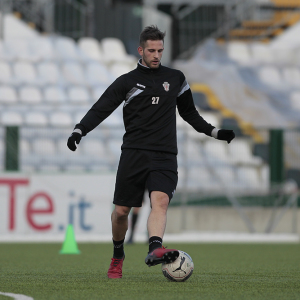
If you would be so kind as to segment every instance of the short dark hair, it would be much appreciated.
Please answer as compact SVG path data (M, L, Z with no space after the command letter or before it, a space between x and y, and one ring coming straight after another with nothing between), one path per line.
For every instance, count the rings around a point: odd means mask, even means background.
M164 38L166 33L159 30L157 26L153 25L152 25L144 28L140 35L140 46L144 48L147 40L154 40L152 41L160 40L164 41Z

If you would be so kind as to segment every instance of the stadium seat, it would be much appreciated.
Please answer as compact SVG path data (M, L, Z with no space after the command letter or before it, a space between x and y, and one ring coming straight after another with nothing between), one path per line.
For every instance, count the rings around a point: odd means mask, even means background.
M64 89L58 86L46 86L44 90L44 99L46 103L53 104L65 103L66 102L68 98Z
M220 121L216 114L208 112L200 112L201 117L202 116L205 121L209 123L215 127L220 128Z
M43 112L39 111L27 111L29 112L25 113L24 121L25 125L32 126L45 127L47 124L48 126L48 120L46 116Z
M74 125L80 122L87 112L87 110L78 110L80 111L76 111L73 115L73 119Z
M241 187L237 180L237 177L235 173L235 168L232 166L224 166L222 167L214 168L216 180L220 190L225 192L226 193L231 193L240 189Z
M112 62L119 61L135 63L137 62L137 60L134 56L130 55L128 55L124 46L123 42L119 39L117 38L108 37L102 39L101 42L102 50L103 48L104 59L106 63L111 64Z
M78 51L77 45L73 39L68 37L59 37L55 39L54 40L54 46L56 57L61 60L65 61L72 60L77 61L81 58Z
M3 31L4 29L4 33L5 39L17 39L21 38L30 39L34 39L38 37L39 33L35 30L29 26L19 18L18 18L12 13L5 13L3 16L3 21L5 25ZM9 8L7 12L11 11ZM33 13L32 11L29 13Z
M80 64L76 62L67 62L63 64L62 69L63 75L65 80L70 84L79 85L84 86L82 85L86 85L86 81L85 79L83 70Z
M60 137L57 141L57 154L63 158L62 160L62 164L70 164L68 163L80 161L81 159L82 163L85 163L87 158L88 157L84 157L84 153L82 148L85 141L78 146L76 150L77 151L71 152L70 150L67 146L67 143L65 138Z
M233 163L255 165L255 166L260 165L262 164L262 160L260 157L256 156L253 155L248 141L243 139L235 139L234 143L230 143L228 146L229 151L230 159Z
M209 162L214 165L223 164L229 164L229 155L227 143L221 142L217 140L213 139L209 139L205 142L204 146L205 154L205 159Z
M32 39L30 41L30 46L32 53L34 53L35 56L39 57L41 61L52 61L56 59L53 43L51 39L52 38L40 36L38 38Z
M192 139L188 139L182 147L185 147L187 157L185 159L190 163L193 165L196 164L197 166L203 164L204 164L205 160L204 155L203 157L202 145ZM181 159L184 163L184 159L183 157L184 153L184 149L181 149Z
M274 63L276 60L273 56L272 50L271 50L269 45L253 42L250 46L252 56L254 61L255 61L258 63L266 63L264 64L270 63Z
M39 88L31 86L24 86L20 88L19 93L20 102L24 104L31 104L29 105L37 104L41 104L43 100L42 94Z
M13 53L9 52L3 40L0 40L0 61L9 62L13 62L11 61L15 60L15 57Z
M102 141L98 139L92 138L88 138L90 139L86 139L82 144L81 148L84 154L93 157L99 157L105 160L107 156L107 151Z
M107 88L107 86L98 86L92 89L92 101L95 102L98 100L105 91Z
M15 104L18 102L18 98L16 90L13 87L5 85L1 85L0 88L0 104L10 104L14 105Z
M56 156L60 158L57 160L56 158L56 164L59 165L60 169L68 171L70 171L73 164L77 167L73 170L83 170L87 169L88 165L87 163L88 159L89 158L84 155L83 154L82 147L84 143L82 143L77 147L76 151L72 152L70 150L67 146L66 139L64 138L59 138L57 142L57 149Z
M271 46L270 49L274 58L274 64L278 65L279 66L283 66L292 65L296 63L296 58L295 54L296 54L295 50L291 48L285 46L280 48L274 47Z
M300 111L300 91L295 91L290 94L290 103L292 108L298 111Z
M60 85L64 84L63 78L61 75L60 69L56 63L49 61L43 61L37 65L37 73L39 77L45 85L55 84L56 85Z
M113 82L115 78L102 63L94 62L92 63L87 63L86 66L85 73L85 77L87 82L90 86L107 85L107 86Z
M13 68L14 75L18 84L29 84L38 85L42 83L42 81L37 77L37 73L34 65L28 62L27 62L18 61L14 63Z
M81 51L89 58L96 61L101 62L104 60L104 55L100 44L98 40L92 37L81 37L78 42L78 46Z
M207 137L204 133L200 133L198 132L191 126L187 123L185 124L187 124L186 129L186 131L188 138L192 138L192 139L200 141L199 140L205 141L203 140L207 139Z
M9 63L2 61L0 61L0 83L3 84L12 84L16 83L13 77L13 75L11 67Z
M31 153L31 146L28 140L23 138L21 138L20 143L20 153L21 157L24 156L25 156Z
M210 170L203 166L192 166L186 170L187 172L187 187L189 191L193 191L210 192L220 190L221 187L218 184L215 177L214 176L210 171Z
M279 88L283 87L281 75L278 69L274 66L263 66L258 69L258 74L259 78L263 83L272 87L273 88Z
M106 118L103 122L103 125L110 127L112 126L115 127L121 127L119 126L123 127L123 120L122 118L118 113L114 112Z
M41 57L32 51L30 45L31 41L26 39L9 39L5 41L5 45L7 49L7 51L11 53L14 56L15 60L22 60L34 63L40 60L42 58Z
M270 174L269 165L265 164L260 167L260 180L261 188L266 191L268 191L270 187Z
M32 143L32 149L35 154L44 155L55 155L56 153L56 147L54 141L50 140L52 139L42 138L36 138Z
M50 125L54 127L66 127L70 126L70 127L74 125L71 117L69 113L65 112L61 112L57 111L59 112L53 112L50 114L49 121Z
M300 69L296 67L287 67L283 69L283 77L286 84L294 88L296 88L300 89Z
M176 190L179 191L180 191L180 190L185 188L185 178L186 172L185 174L186 169L185 168L180 166L179 164L178 166L178 181Z
M108 149L108 153L107 157L113 168L116 169L121 154L121 150L122 140L118 139L109 139L107 143Z
M185 121L183 119L179 114L177 110L176 112L176 124L178 128L186 129L188 125L189 124Z
M235 41L232 41L227 44L227 53L229 58L241 64L250 64L252 59L249 47L247 43Z
M30 162L33 166L34 165L36 170L41 171L57 171L59 170L59 166L58 162L62 161L61 160L61 159L57 154L56 146L54 141L50 139L46 138L37 138L32 141L32 154L27 157L24 158L24 163L26 160L28 165Z
M237 171L238 179L242 189L245 189L252 192L256 190L256 191L264 189L263 188L262 182L261 180L257 169L253 167L242 166L238 166L240 167L237 167Z
M113 76L116 78L120 76L133 70L132 66L129 64L125 62L114 62L110 67L109 69Z
M91 99L88 89L84 88L86 87L75 86L71 86L68 90L68 98L71 104L72 103L77 104L82 103L80 104L88 103L92 100Z
M57 142L57 147L56 152L57 150L57 155L71 156L70 155L71 153L69 147L68 149L66 139L60 138ZM73 154L78 156L79 152L82 152L81 147L82 149L81 144L80 146Z
M4 125L10 125L15 126L22 125L23 123L23 119L22 115L18 112L14 111L5 111L1 112L1 124Z

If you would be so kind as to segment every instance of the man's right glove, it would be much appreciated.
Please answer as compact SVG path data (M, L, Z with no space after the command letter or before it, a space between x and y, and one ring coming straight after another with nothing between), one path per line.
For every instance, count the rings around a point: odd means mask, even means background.
M70 150L75 151L77 149L76 144L78 145L79 144L82 137L81 130L79 129L75 129L72 133L70 137L68 138L67 145Z

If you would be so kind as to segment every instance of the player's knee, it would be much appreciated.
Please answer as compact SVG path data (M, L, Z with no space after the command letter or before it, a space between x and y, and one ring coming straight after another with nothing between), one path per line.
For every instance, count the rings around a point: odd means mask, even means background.
M129 207L117 206L116 206L114 210L114 214L116 219L120 220L125 219L127 218L130 211L130 208Z
M151 201L152 209L156 209L164 211L167 211L169 203L169 196L166 194L162 192L152 192L151 195Z

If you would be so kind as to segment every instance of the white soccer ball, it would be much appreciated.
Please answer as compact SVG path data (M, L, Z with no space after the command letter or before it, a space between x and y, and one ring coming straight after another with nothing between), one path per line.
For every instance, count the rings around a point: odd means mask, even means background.
M162 264L162 271L164 275L168 280L173 281L182 282L180 281L185 281L192 275L194 268L194 264L191 257L185 252L178 249L179 253L179 257L173 262L169 264Z

